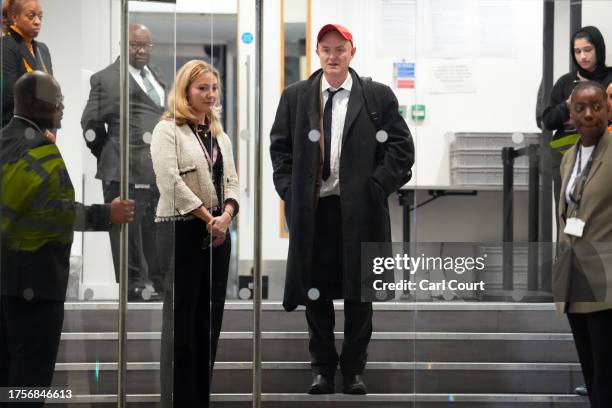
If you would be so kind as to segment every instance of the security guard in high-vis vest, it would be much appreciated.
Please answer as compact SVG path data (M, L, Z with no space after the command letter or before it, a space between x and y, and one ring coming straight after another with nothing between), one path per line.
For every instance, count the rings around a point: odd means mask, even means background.
M74 230L107 230L111 223L126 223L133 217L134 205L132 201L117 199L108 205L85 206L75 202L75 193L62 156L49 129L59 128L64 108L59 84L48 74L36 71L22 76L15 84L15 115L0 132L0 214L1 218L0 291L0 387L48 387L51 383L62 328L64 303L69 272L69 260Z

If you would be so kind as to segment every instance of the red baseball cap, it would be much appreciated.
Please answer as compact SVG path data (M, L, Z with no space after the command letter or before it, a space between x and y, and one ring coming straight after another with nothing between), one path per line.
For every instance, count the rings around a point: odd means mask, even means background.
M325 24L320 30L317 36L317 45L324 36L324 35L331 31L335 31L339 33L342 37L351 42L352 45L353 41L353 37L349 30L345 27L339 24Z

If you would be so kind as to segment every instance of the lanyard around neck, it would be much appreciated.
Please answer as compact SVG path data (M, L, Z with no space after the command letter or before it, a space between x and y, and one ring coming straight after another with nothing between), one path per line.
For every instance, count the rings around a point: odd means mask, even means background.
M213 143L212 138L212 134L210 135L211 139L212 155L212 159L210 156L205 146L198 133L194 127L190 125L190 127L203 151L209 167L211 175L212 177L213 171L213 165L216 163L218 155L218 149L217 144Z
M583 170L581 167L582 159L582 144L579 140L577 147L576 160L578 166L575 180L571 188L569 196L571 201L576 205L576 209L579 209L580 203L581 202L586 182L592 166L594 157L596 152L599 141L595 146ZM573 193L576 188L576 184L580 182L579 189L576 198Z

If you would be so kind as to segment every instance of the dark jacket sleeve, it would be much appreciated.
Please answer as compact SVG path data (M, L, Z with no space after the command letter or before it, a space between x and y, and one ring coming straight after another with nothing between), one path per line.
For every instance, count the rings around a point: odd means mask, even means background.
M73 229L76 231L105 231L109 230L111 226L110 217L111 212L110 209L110 204L96 204L87 206L75 201L75 209L76 215Z
M108 92L105 88L100 74L95 74L91 76L90 83L91 87L89 97L83 112L81 120L81 125L87 146L95 157L99 158L102 149L108 138L108 132L105 126L106 120L106 110L111 102L109 98ZM90 137L90 131L95 132Z
M542 118L542 122L546 129L553 131L556 130L561 130L564 128L564 124L569 118L569 109L566 103L566 99L570 96L566 94L567 81L571 79L568 73L566 74L555 83L551 92L550 101L543 113Z
M13 40L10 36L5 36L1 42L2 54L2 102L3 104L2 113L5 117L1 118L3 123L7 123L9 118L13 116L14 102L14 86L19 74L19 64L21 64L21 58L20 53Z
M270 152L273 168L273 179L276 190L282 199L286 201L288 191L290 190L291 183L293 156L293 151L290 104L289 90L285 90L282 94L279 103L274 123L271 129L270 138Z
M398 189L410 179L410 174L411 168L414 162L414 145L410 131L405 121L398 111L398 102L396 97L392 90L386 85L379 84L381 97L378 100L384 101L381 107L383 114L383 129L387 132L388 138L384 144L382 160L379 161L379 166L374 170L373 178L382 188L387 195L391 194Z
M40 54L41 55L48 72L51 75L53 75L53 68L50 51L46 44L38 42L38 46Z

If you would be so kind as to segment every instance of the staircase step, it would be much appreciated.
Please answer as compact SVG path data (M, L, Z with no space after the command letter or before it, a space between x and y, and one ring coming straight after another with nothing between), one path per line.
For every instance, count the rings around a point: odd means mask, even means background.
M446 394L442 393L430 394L370 394L363 396L354 396L339 394L319 396L312 396L301 393L293 394L273 394L263 393L261 399L263 408L329 408L332 403L333 407L350 408L449 408L453 407L468 408L516 408L528 406L530 408L588 408L587 398L563 394ZM49 405L55 408L107 408L116 407L116 394L107 395L77 395L68 403L64 401L48 401ZM212 394L211 399L211 408L250 408L252 399L251 394ZM159 408L159 394L143 395L132 395L127 396L128 408Z
M402 332L374 332L369 349L369 361L401 361L514 362L538 362L545 363L578 362L577 356L571 334L560 333L448 333L436 332L424 333ZM66 363L75 362L111 362L117 360L117 333L63 333L58 354L58 362ZM281 333L277 332L264 332L262 336L262 347L263 361L303 361L309 359L308 348L308 334L304 332ZM128 361L159 361L161 342L159 332L128 332L127 354ZM221 336L218 352L218 361L250 361L252 354L252 332L223 332ZM341 348L343 333L335 332L337 349Z
M536 332L569 333L569 326L565 317L555 312L553 304L547 303L492 303L442 302L438 303L426 302L391 302L387 303L374 303L374 329L379 331L510 332ZM97 303L67 303L63 332L116 332L118 319L117 310L118 304L113 302ZM306 331L307 329L302 306L294 313L286 313L279 302L268 301L262 304L262 331ZM160 331L162 322L162 304L158 302L151 303L129 303L126 325L129 331ZM227 301L222 331L252 331L252 303L241 301ZM335 302L336 318L337 327L342 327L344 320L342 302Z
M374 393L410 393L416 390L423 393L443 392L456 393L500 393L504 392L521 393L564 393L583 382L579 364L503 363L391 363L377 362L368 364L365 377L369 390ZM67 386L76 394L107 394L117 390L117 363L65 363L55 365L54 386ZM306 362L270 362L262 364L262 392L298 393L306 390L311 380L310 364ZM212 392L225 393L245 393L251 391L252 371L252 362L216 363ZM160 372L158 363L128 363L127 393L148 394L159 392ZM337 373L336 386L338 392L341 388L341 376Z

